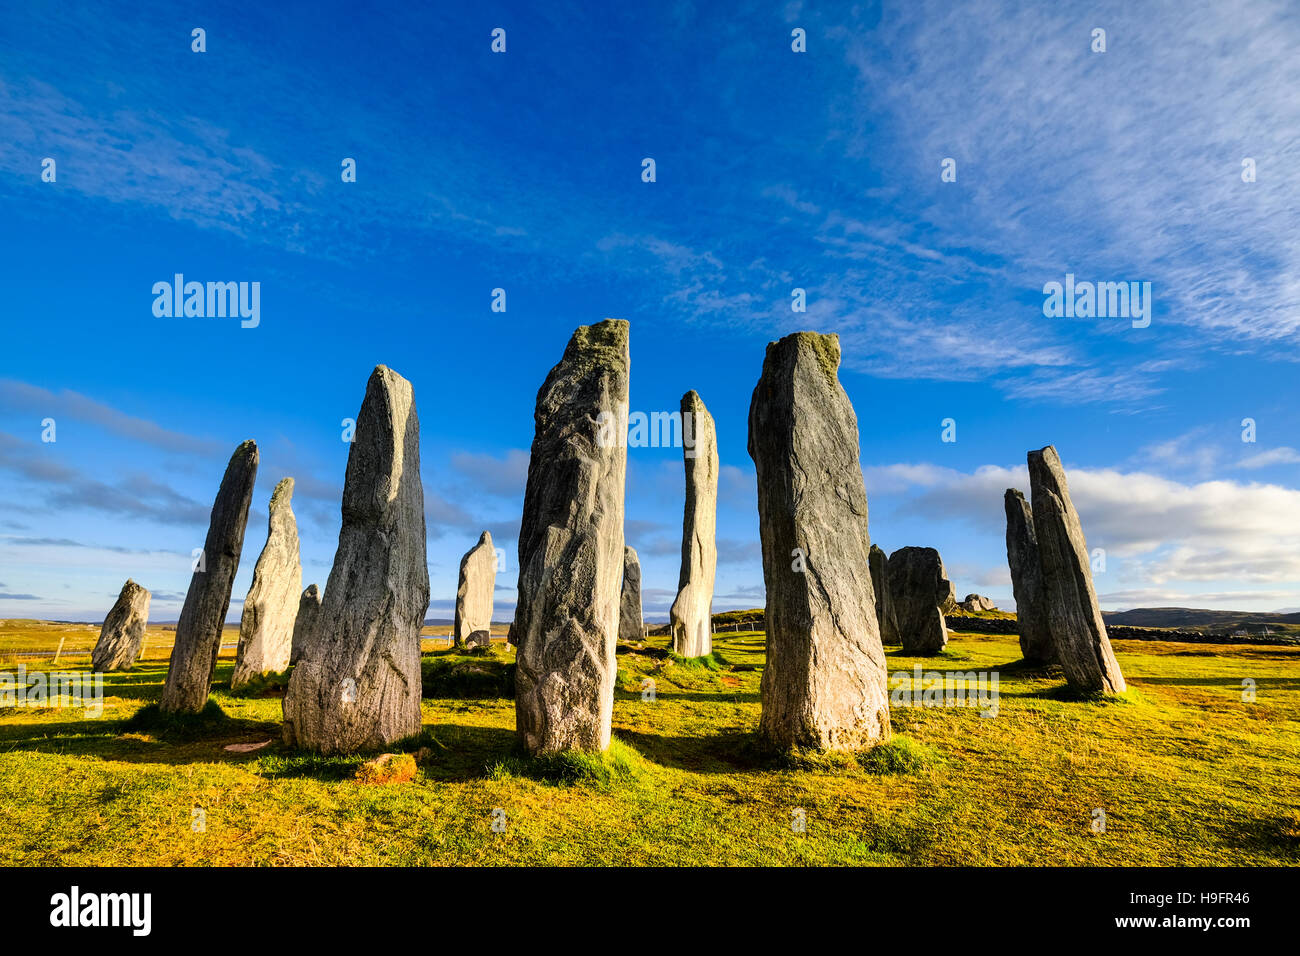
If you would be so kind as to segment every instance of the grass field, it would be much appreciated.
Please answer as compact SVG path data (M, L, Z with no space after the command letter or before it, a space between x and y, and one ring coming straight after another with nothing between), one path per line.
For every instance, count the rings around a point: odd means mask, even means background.
M127 718L159 696L167 662L149 657L132 673L106 675L103 717L88 720L78 709L0 709L0 862L7 864L479 864L917 864L1297 864L1300 860L1300 648L1115 642L1132 692L1119 702L1091 703L1066 700L1058 673L1020 669L1014 637L956 634L945 656L919 660L889 649L890 671L999 671L999 715L986 719L974 708L894 708L895 743L871 756L762 755L755 745L764 636L753 632L721 636L710 666L672 660L655 640L622 649L611 752L605 759L529 761L515 753L513 701L505 695L513 653L500 647L476 656L436 650L425 653L424 733L401 748L420 757L414 782L367 786L352 779L363 758L322 758L285 750L279 742L280 700L231 696L229 656L221 661L212 697L229 718L194 736L126 727ZM61 669L86 668L89 644L68 632ZM31 644L31 627L0 628L0 652ZM271 740L252 753L229 752L225 745ZM1242 701L1243 678L1256 681L1256 701ZM1093 832L1096 809L1105 811L1105 832ZM654 700L642 700L646 678L655 681ZM801 810L807 831L791 826Z

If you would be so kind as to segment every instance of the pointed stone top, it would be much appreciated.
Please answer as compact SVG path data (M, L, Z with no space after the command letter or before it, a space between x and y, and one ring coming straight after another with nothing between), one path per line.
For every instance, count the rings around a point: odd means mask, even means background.
M629 545L625 545L625 561L630 557L631 559L639 561L639 557L635 549Z
M250 460L252 464L257 464L259 460L259 454L257 445L254 440L249 439L241 443L232 455L231 460L232 465L237 459L244 458Z
M316 583L311 584L304 590L303 595L319 599L319 589Z
M1015 499L1019 499L1023 501L1025 496L1019 489L1011 488L1007 488L1004 494L1004 500Z
M295 484L293 477L285 477L278 482L274 490L270 500L270 507L273 509L291 502Z
M565 359L569 359L574 353L608 350L621 354L626 352L629 339L630 324L627 320L613 319L606 319L601 322L585 326L579 326L572 335L566 347Z
M483 546L492 547L492 537L489 531L484 530L479 538L477 546Z

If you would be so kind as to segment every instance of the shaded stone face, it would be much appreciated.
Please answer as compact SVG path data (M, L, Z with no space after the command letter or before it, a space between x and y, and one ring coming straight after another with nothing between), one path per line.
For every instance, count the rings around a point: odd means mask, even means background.
M629 372L628 323L618 319L576 329L560 362L551 371L539 391L519 542L518 602L510 639L517 646L516 689L517 734L528 754L569 750L604 751L609 745L614 690L621 582L624 562L623 516L627 437L617 428L628 399Z
M300 596L301 572L298 531L291 505L294 483L293 478L284 478L277 485L270 500L267 542L256 564L251 586L243 605L236 664L231 681L232 689L239 689L258 675L283 672L290 664L294 628Z
M619 628L619 640L634 643L640 642L644 636L641 593L641 569L637 552L629 546L624 547L624 565L621 592Z
M1034 531L1037 541L1048 627L1068 685L1078 693L1120 694L1127 688L1107 635L1092 580L1090 558L1079 518L1072 504L1064 471L1054 446L1028 453Z
M130 670L139 658L145 635L151 597L150 592L129 578L124 584L114 605L104 620L99 637L91 656L93 670L99 672L122 671Z
M301 657L304 649L309 642L318 619L321 605L321 598L317 584L311 584L305 589L300 597L298 609L294 624L290 664L296 664Z
M762 676L761 737L770 748L800 746L827 749L859 749L885 741L890 737L886 665L880 638L870 575L866 496L861 472L856 417L837 376L840 356L838 336L802 332L768 345L761 377L752 395L749 417L749 453L755 464L766 593L767 663Z
M160 703L161 709L167 712L200 712L207 701L235 576L238 569L259 460L257 445L247 440L238 447L229 462L214 504L200 562L193 575L176 629L175 642Z
M719 466L715 424L698 393L690 391L683 396L680 405L684 436L690 435L692 440L683 444L686 484L681 567L678 593L670 611L671 630L675 652L685 657L704 656L712 652L711 611L717 560L716 537L716 513Z
M476 545L463 556L460 564L453 630L454 643L459 647L469 643L476 646L490 644L490 629L494 606L494 594L497 565L496 555L490 532L483 531Z
M887 567L887 590L890 597L890 610L904 651L910 654L927 655L938 653L947 643L947 632L942 607L952 595L952 584L947 578L939 553L933 548L905 547L889 555Z
M877 620L883 644L899 644L900 642L894 622L888 594L887 571L887 556L883 549L872 543L870 551L869 564L876 605Z
M292 673L283 705L286 743L328 754L380 748L421 730L420 632L429 601L423 490L420 476L418 415L410 382L382 364L372 372L357 420L344 483L339 543L316 624Z
M1015 489L1007 489L1004 496L1004 506L1007 520L1006 539L1008 562L1016 604L1017 626L1023 659L1033 663L1055 663L1058 657L1048 622L1040 561L1031 508L1021 492Z

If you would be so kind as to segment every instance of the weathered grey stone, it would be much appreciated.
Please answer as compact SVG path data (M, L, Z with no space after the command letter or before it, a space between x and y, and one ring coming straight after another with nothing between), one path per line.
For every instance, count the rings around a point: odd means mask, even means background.
M1023 659L1033 663L1053 663L1058 660L1048 621L1038 547L1030 505L1018 489L1007 489L1003 497L1007 523L1006 540L1008 563L1016 606L1017 624Z
M302 592L294 625L290 663L295 664L300 660L304 649L311 639L314 629L318 622L321 605L321 598L317 584L312 583Z
M239 689L258 675L283 672L290 664L294 626L299 602L302 576L297 526L291 503L295 480L286 477L276 485L269 504L268 539L255 566L252 583L243 605L236 664L231 681L232 689Z
M953 590L938 552L934 548L905 547L889 555L887 569L887 586L892 614L904 652L917 655L935 654L943 649L947 641L947 633L942 606Z
M550 372L536 397L535 424L519 540L518 602L510 639L517 645L516 694L517 731L524 749L532 754L570 750L605 751L610 739L624 546L623 519L626 454L625 418L629 383L628 322L607 320L575 330L560 362Z
M887 563L887 554L878 546L872 543L869 556L869 565L876 605L878 627L881 635L882 643L892 645L901 643L894 622L888 594Z
M641 593L641 570L637 553L631 546L625 546L620 605L619 632L619 640L633 643L640 642L644 636Z
M767 662L762 677L761 735L767 746L857 750L886 741L890 735L886 663L879 632L870 573L867 500L860 466L857 421L851 404L838 379L839 337L802 331L769 344L750 408L748 450L756 466L759 520L766 591Z
M1053 445L1028 453L1034 530L1037 542L1048 626L1059 660L1069 686L1076 692L1114 694L1125 692L1126 685L1105 630L1092 579L1088 550L1078 515L1071 501L1064 470Z
M461 647L468 643L476 646L489 644L494 603L494 593L497 562L491 534L485 530L476 545L464 555L460 563L453 629L454 644Z
M114 605L104 620L99 637L91 656L93 670L97 672L124 671L130 670L139 658L147 623L151 596L150 592L129 578L124 584Z
M370 376L349 454L342 500L342 524L335 560L325 589L319 619L293 671L283 703L286 743L328 754L381 748L421 729L420 632L429 601L424 504L420 472L418 416L411 383L382 364Z
M990 598L975 593L970 593L957 605L960 610L971 612L989 611L996 610L996 607Z
M176 628L174 645L160 703L162 711L198 713L206 704L230 602L233 583L238 568L259 461L257 445L252 440L241 443L230 459L212 509L209 528L198 567L193 574Z
M675 652L687 658L704 656L712 652L712 604L717 560L716 537L716 513L719 466L716 431L713 419L699 395L692 389L681 398L680 407L683 425L683 446L686 484L682 552L678 593L670 611L670 625Z

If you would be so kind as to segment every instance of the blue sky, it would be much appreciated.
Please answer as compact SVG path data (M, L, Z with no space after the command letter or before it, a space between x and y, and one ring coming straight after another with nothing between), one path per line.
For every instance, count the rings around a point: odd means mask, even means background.
M674 410L683 391L697 389L716 417L721 455L717 610L763 605L753 470L745 450L747 408L767 341L802 327L841 335L844 384L858 413L873 542L939 547L960 594L978 590L1009 608L1001 489L1026 486L1025 451L1057 444L1091 545L1108 553L1097 584L1104 608L1176 605L1266 610L1300 607L1300 220L1300 11L1275 4L1095 3L726 4L476 4L195 4L15 5L0 20L0 303L0 616L100 620L128 575L154 591L153 619L175 619L226 458L243 438L257 439L263 459L232 611L236 615L266 533L266 502L278 478L294 475L306 582L325 583L335 549L346 451L340 421L356 414L370 369L384 362L412 381L420 411L433 617L450 616L459 558L487 527L511 558L498 583L498 619L514 605L514 550L536 391L575 326L613 316L632 322L632 410ZM677 582L683 479L679 448L629 451L626 538L642 553L648 618L663 619ZM1043 285L1069 273L1087 281L1151 281L1155 313L1144 330L1121 318L1045 318ZM152 286L180 271L190 280L261 282L261 321L154 317ZM807 289L807 313L790 311L792 288ZM342 158L356 158L357 182L341 182ZM490 52L493 28L507 30L507 52ZM207 52L191 52L192 28L206 29ZM641 182L642 158L655 158L657 182ZM1106 53L1089 49L1095 27L1107 30ZM806 30L807 53L791 51L792 29ZM41 442L42 419L56 419L57 441ZM489 310L496 287L507 290L507 312ZM941 182L941 161L956 159L956 182ZM57 181L41 181L43 158L56 159ZM1242 182L1242 159L1255 159L1257 181ZM956 442L941 441L943 419L956 419ZM1256 442L1242 442L1242 419L1256 420Z

